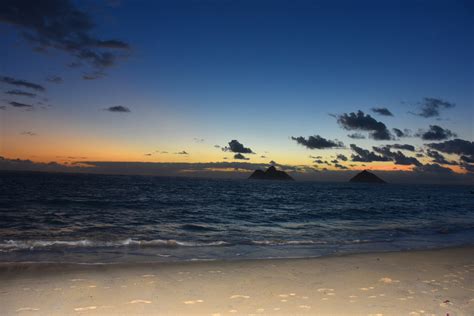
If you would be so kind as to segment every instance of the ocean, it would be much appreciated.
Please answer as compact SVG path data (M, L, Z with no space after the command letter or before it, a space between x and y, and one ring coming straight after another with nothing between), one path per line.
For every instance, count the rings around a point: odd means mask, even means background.
M160 262L278 258L315 257L338 254L434 248L474 244L474 197L470 186L419 185L259 181L76 174L21 173L3 172L0 177L0 262L59 262L91 264L133 262Z

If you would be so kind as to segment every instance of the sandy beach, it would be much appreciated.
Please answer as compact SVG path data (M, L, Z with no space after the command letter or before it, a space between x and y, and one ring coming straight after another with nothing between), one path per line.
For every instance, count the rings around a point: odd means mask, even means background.
M2 264L0 268L0 315L209 315L444 315L474 315L474 246L436 250L362 254L309 259L289 259L148 264L91 265L23 264Z

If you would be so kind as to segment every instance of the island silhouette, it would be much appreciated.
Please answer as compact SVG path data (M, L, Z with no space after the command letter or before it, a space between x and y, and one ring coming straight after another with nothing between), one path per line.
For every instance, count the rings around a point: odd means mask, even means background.
M349 181L349 182L368 183L385 183L387 182L383 180L374 174L366 170L365 170L352 177Z
M252 174L248 179L253 180L273 180L290 181L294 181L294 179L284 171L278 170L273 166L271 166L265 171L263 171L259 169L255 170Z

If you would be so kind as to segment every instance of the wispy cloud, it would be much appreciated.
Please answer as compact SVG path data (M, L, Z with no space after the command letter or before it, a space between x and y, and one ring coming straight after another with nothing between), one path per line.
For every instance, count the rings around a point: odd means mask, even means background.
M386 108L385 107L381 107L379 108L373 108L371 109L373 112L383 116L393 116L392 112Z
M38 91L44 92L46 90L45 87L39 84L33 83L25 80L17 79L10 77L6 76L2 76L1 78L0 76L0 82L2 82L11 85L32 89Z
M426 118L439 117L440 115L440 110L443 109L447 109L455 107L455 104L451 102L446 101L442 99L425 97L420 104L420 111L416 113L411 113L422 117Z

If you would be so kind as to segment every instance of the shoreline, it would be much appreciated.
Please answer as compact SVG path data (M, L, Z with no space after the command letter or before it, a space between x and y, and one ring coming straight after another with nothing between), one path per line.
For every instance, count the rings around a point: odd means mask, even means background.
M314 258L229 260L180 262L100 264L96 265L40 263L0 263L0 315L32 314L37 315L63 315L67 314L88 315L148 315L153 314L216 315L286 315L290 314L315 315L443 315L474 315L474 265L474 246L463 246L438 249L332 255Z

